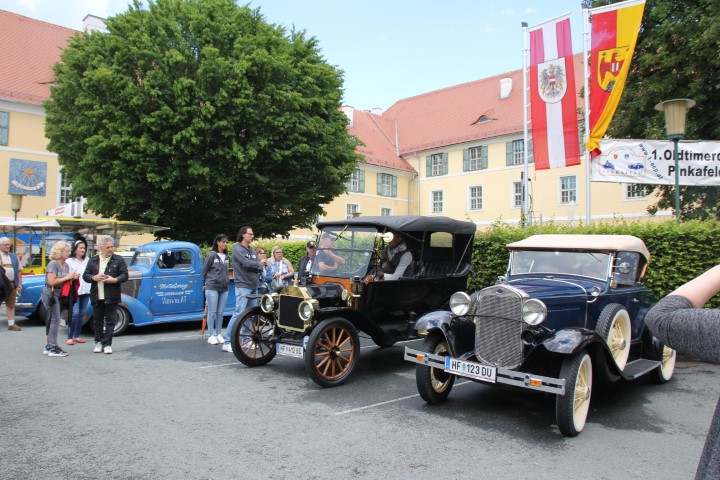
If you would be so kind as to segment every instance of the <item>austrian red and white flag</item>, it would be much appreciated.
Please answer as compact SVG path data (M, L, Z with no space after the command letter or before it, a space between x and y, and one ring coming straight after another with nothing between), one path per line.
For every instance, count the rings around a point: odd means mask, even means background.
M580 157L577 104L569 15L555 20L534 26L528 29L530 37L530 87L531 121L535 170L580 165Z

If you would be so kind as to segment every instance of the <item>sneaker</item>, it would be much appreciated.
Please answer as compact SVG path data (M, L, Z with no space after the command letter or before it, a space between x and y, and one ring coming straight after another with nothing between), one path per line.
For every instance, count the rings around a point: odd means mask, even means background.
M68 355L68 353L64 351L57 346L56 346L49 350L48 356L51 357L64 357Z
M80 338L75 338L73 339L75 343L86 343L86 341L84 339Z
M68 339L66 343L68 345L74 345L74 343L75 343L73 339Z
M233 353L232 346L229 344L223 344L222 349L222 351L230 353Z
M224 337L221 335L219 334L214 337L217 339L218 344L224 344Z
M95 353L102 353L103 347L102 349L102 345L100 342L96 342L93 351Z
M216 337L214 336L209 336L208 340L206 341L211 345L217 345L218 343L218 341Z
M50 351L50 347L46 345L44 348L43 352L41 353L44 355L48 355Z
M104 347L103 352L105 354L113 354L112 349L110 345Z
M11 324L13 325L9 325L8 328L9 331L21 331L21 327L20 327L16 324Z

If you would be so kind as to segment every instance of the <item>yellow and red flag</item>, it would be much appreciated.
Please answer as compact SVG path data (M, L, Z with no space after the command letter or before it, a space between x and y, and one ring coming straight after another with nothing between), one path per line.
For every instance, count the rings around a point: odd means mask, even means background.
M591 21L591 52L589 90L590 112L590 132L586 148L595 156L600 153L599 146L600 139L604 136L616 111L627 78L636 44L645 4L645 0L631 0L614 4L590 9Z

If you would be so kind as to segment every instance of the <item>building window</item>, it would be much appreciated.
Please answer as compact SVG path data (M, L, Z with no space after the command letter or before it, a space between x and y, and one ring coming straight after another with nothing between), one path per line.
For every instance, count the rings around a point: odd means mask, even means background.
M513 207L518 208L522 207L523 203L523 188L522 181L513 182L512 188L513 192L513 204L512 202Z
M431 213L443 213L443 191L431 191Z
M525 151L524 146L524 140L517 140L506 143L506 166L523 165L524 163L524 155ZM528 145L528 163L533 163L534 161L532 153L532 140L529 140Z
M438 154L434 154L426 157L426 176L429 177L444 175L448 173L448 153L440 153Z
M381 212L380 215L383 216L392 216L392 209L390 208L383 208L385 207L381 208Z
M70 203L73 201L72 192L72 185L64 171L60 171L60 185L58 190L59 192L59 200L58 205L62 205Z
M648 185L642 184L626 184L625 187L626 199L644 199L652 192L652 188Z
M478 147L474 147L463 151L463 171L469 171L488 169L488 146L480 146Z
M346 219L350 219L355 217L356 215L353 214L359 214L360 212L360 208L358 204L347 204L346 207Z
M397 197L397 177L393 175L383 173L377 174L377 189L378 195L392 197Z
M0 145L8 145L9 131L9 112L0 112Z
M365 172L358 169L353 172L353 173L345 184L347 192L353 192L364 193L365 189Z
M483 206L482 195L482 186L470 186L469 189L469 210L482 210Z
M564 177L560 177L560 204L569 204L577 202L577 185L575 176L568 176Z

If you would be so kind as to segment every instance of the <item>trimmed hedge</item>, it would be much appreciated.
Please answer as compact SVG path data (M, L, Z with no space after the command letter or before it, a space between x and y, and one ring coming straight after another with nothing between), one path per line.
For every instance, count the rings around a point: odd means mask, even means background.
M490 229L476 232L472 261L474 273L469 280L468 290L473 291L494 284L498 277L505 274L508 264L508 252L506 245L535 234L561 233L566 234L621 234L637 236L644 241L651 255L646 284L656 293L658 299L720 262L720 221L690 221L679 224L674 221L658 223L617 221L572 227L565 224L547 223L543 226L517 227L496 223ZM270 252L274 245L282 245L284 255L296 269L300 259L305 253L305 241L300 242L263 240L253 243L253 247L263 246ZM707 306L720 309L720 297L716 297ZM203 257L210 248L203 247ZM232 252L232 243L228 248Z

